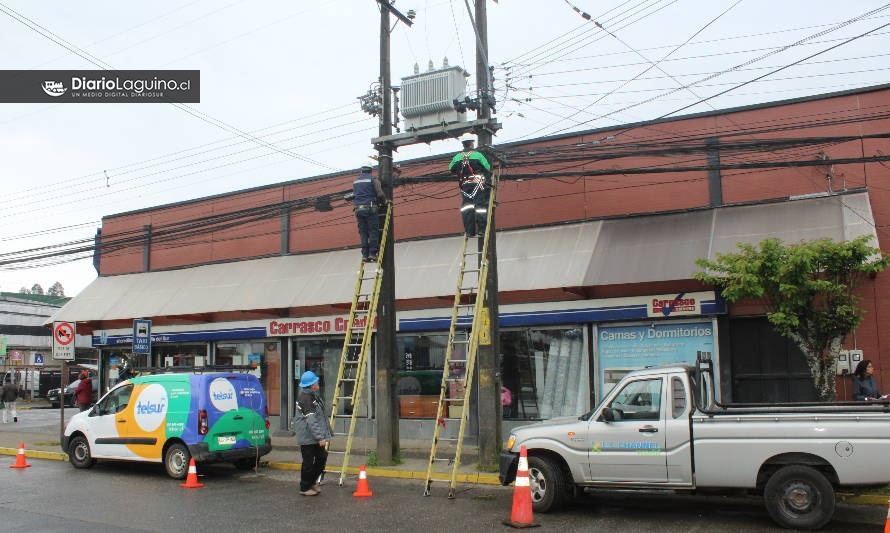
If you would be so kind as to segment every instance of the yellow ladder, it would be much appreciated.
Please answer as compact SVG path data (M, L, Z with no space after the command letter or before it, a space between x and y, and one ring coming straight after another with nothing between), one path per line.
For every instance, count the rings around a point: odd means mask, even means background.
M364 390L365 377L373 330L377 315L377 310L383 272L382 267L386 242L392 213L392 204L387 203L384 226L381 235L376 263L366 263L362 261L358 270L352 303L349 314L332 403L330 422L334 437L346 437L344 451L331 451L331 441L327 446L330 453L339 453L343 455L338 484L342 487L347 470L357 421L360 414L360 406ZM342 422L341 426L347 426L348 419L348 429L344 432L337 432L337 421Z
M452 311L435 424L423 495L430 496L432 481L446 481L442 473L434 479L436 463L446 462L451 468L449 488L449 498L453 498L462 451L463 441L468 420L476 358L481 338L488 335L489 312L484 304L488 267L488 250L491 232L494 231L491 223L497 188L497 176L492 178L492 188L489 200L486 228L483 237L482 251L468 249L468 242L472 239L465 235L461 252L460 268ZM454 454L442 457L438 456L440 441L454 444ZM456 436L446 428L449 422L455 422L459 424Z

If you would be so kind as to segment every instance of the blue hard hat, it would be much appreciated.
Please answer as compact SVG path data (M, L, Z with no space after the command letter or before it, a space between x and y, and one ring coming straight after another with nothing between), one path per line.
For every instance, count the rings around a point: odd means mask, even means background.
M320 378L312 371L305 371L301 377L300 383L300 387L309 387L318 382Z

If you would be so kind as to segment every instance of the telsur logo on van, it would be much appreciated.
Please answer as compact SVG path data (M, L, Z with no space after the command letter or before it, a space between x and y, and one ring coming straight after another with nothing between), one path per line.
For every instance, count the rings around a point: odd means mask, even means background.
M216 409L222 412L238 409L237 393L232 383L227 378L216 378L209 384L209 394L211 402Z
M155 430L165 422L168 402L167 390L160 384L152 384L139 391L136 400L134 411L136 422L140 429L146 432L151 432Z

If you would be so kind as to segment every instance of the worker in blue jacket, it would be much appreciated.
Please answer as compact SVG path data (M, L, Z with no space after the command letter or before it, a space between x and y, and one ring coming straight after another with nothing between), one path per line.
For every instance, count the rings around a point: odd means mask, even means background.
M369 166L362 166L360 175L353 181L354 205L354 210L360 238L363 261L368 262L376 262L379 249L379 209L386 201L380 182L371 173L373 169Z

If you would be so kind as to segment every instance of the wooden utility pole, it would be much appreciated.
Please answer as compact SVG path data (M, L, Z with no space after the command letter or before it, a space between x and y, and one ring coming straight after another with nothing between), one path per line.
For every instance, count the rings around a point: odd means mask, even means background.
M393 464L393 459L399 454L399 407L396 382L399 364L396 352L396 327L394 253L394 216L392 216L388 228L388 233L384 238L383 274L377 312L376 363L375 385L376 397L377 458L380 465ZM380 25L380 86L382 101L382 112L379 125L379 135L384 138L392 135L392 121L390 62L390 12L394 9L387 0L378 0L381 14ZM392 163L392 146L387 140L377 144L379 166L378 175L387 201L393 202Z
M496 241L496 208L489 215L490 231L487 260L489 265L486 283L485 306L488 312L489 322L488 338L491 344L479 346L477 354L478 375L479 463L484 468L498 466L498 456L502 445L501 430L502 409L500 404L499 347L498 277ZM477 35L476 62L477 91L480 103L477 118L481 120L491 119L490 96L491 92L490 73L488 61L486 0L475 0L475 26ZM489 147L492 143L492 132L484 127L477 132L479 147ZM480 251L483 243L479 240ZM489 162L494 159L488 155Z

